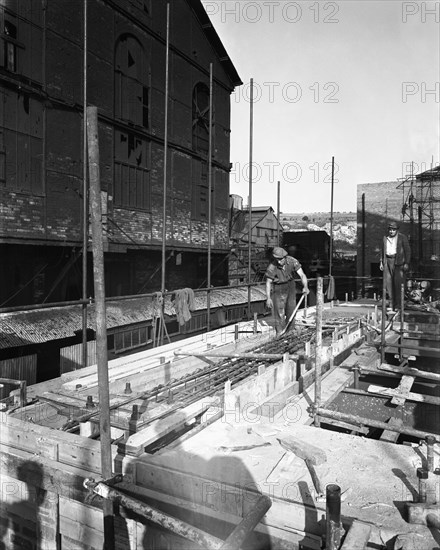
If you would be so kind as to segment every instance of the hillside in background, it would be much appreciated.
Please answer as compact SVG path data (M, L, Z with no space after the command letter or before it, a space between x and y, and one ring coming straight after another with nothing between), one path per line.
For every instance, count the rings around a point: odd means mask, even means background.
M357 221L355 212L335 212L333 215L333 237L334 255L348 258L356 256ZM314 213L300 213L290 214L280 213L280 219L284 231L326 231L330 236L330 213L326 212L318 212Z

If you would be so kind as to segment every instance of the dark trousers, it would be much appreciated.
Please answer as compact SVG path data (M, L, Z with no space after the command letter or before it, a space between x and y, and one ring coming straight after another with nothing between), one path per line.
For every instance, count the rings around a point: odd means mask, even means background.
M296 289L295 280L288 281L290 282L279 284L274 284L272 288L273 313L274 317L276 334L278 335L285 327L296 306Z
M386 257L386 265L384 271L386 289L390 303L390 306L394 309L396 308L401 309L401 285L405 283L405 273L403 270L403 265L395 265L395 258L390 258Z

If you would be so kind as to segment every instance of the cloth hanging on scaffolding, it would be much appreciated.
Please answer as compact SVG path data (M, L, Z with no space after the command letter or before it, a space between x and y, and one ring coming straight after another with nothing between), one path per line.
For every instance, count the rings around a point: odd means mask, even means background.
M185 289L175 290L175 298L173 304L176 314L179 325L183 325L192 318L191 313L194 309L194 291L190 288L183 288Z
M335 281L333 276L330 276L329 279L328 288L327 286L326 296L328 300L333 300L336 298L335 289Z

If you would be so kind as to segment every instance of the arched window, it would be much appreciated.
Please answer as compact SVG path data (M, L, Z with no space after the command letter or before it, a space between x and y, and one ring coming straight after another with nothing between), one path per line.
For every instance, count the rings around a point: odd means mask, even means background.
M193 92L192 109L192 141L193 149L202 153L208 154L209 146L209 89L207 85L199 82L194 88Z
M115 129L114 136L114 205L121 208L150 210L150 145L148 140L143 137L142 130L128 127L134 125L140 127L149 128L149 95L147 62L143 48L136 38L125 34L117 43L115 61L115 117L126 123L126 129Z

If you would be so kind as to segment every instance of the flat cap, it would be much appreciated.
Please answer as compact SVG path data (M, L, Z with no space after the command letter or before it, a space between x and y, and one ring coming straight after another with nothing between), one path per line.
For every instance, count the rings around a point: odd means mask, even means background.
M288 255L288 253L283 248L279 247L274 247L272 251L272 256L276 259L281 259Z

